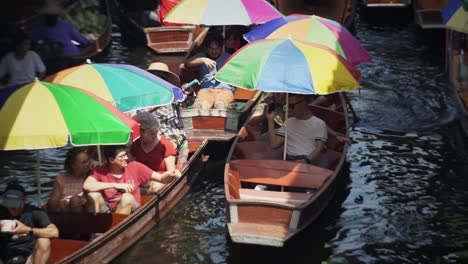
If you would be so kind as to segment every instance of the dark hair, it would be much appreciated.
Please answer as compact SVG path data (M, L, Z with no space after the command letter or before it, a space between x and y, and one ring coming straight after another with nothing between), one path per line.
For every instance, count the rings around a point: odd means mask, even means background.
M58 15L54 14L47 14L45 17L45 23L47 26L48 27L52 27L56 25L58 21Z
M81 153L86 153L86 149L81 147L74 147L67 152L66 155L64 163L64 168L68 173L72 173L72 169L71 167L72 165L75 161L77 156Z
M108 145L103 147L103 152L107 160L110 158L115 158L117 154L117 150L121 150L119 149L125 150L127 149L126 145Z
M4 193L10 190L16 190L20 191L23 195L24 196L26 196L26 192L23 186L19 184L19 183L15 181L16 182L10 182L8 183L6 188L5 189Z
M223 36L218 32L216 31L212 31L214 32L209 32L205 38L203 46L207 47L208 46L213 42L215 42L218 46L222 47L224 42Z

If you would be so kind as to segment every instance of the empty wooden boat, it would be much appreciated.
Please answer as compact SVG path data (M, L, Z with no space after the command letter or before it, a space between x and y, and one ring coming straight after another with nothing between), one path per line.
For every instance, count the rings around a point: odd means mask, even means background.
M206 141L190 158L187 164L182 171L182 176L169 184L156 195L142 195L141 199L142 203L141 207L131 214L126 215L111 213L105 214L101 213L97 214L77 213L49 213L51 219L57 226L60 232L61 238L52 240L52 248L49 263L107 263L120 254L144 235L147 231L158 223L167 213L183 196L190 188L194 183L204 163L202 155Z
M347 145L338 141L330 135L326 144L327 148L320 158L324 161L323 167L308 164L282 160L282 149L271 149L268 142L260 140L257 133L245 125L235 139L228 156L225 168L224 179L226 202L227 224L232 241L239 243L263 245L278 247L282 247L286 241L301 231L312 223L328 205L334 196L347 149ZM347 118L343 100L340 94L334 95L335 107L328 108L320 107L311 107L314 115L325 121L328 126L346 135L348 130ZM254 188L258 185L266 185L268 189Z
M445 26L443 22L441 11L451 0L414 0L413 6L415 14L415 22L423 29L444 29Z
M411 4L411 0L364 0L363 2L366 7L403 7L410 6Z
M282 14L287 15L298 13L303 14L316 15L330 19L334 20L347 27L349 27L352 23L353 18L355 14L357 1L355 0L297 0L293 1L287 0L273 0L271 1L274 5Z

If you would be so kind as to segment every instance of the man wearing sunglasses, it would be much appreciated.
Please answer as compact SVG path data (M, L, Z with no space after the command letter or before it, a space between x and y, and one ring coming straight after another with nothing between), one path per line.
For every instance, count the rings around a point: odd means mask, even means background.
M305 163L314 163L317 159L324 148L327 140L327 126L325 122L313 115L308 106L307 95L290 94L287 106L288 106L288 115L290 116L280 129L276 131L274 125L274 112L270 112L266 109L268 124L268 135L270 146L273 148L279 148L284 144L286 132L284 128L287 128L287 142L286 151L288 160L294 160Z

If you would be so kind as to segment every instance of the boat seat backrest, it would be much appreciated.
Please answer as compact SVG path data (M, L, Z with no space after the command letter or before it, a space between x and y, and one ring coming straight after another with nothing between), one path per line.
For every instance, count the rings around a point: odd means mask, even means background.
M312 165L289 161L277 160L255 160L250 159L246 160L235 160L230 162L231 168L239 172L240 182L248 182L252 183L290 187L296 187L314 189L320 188L328 179L333 173L333 171L328 169Z
M100 213L96 214L86 213L48 213L51 220L59 229L60 233L73 234L79 233L83 234L98 233L103 233L105 232L125 219L127 215L112 213Z
M272 149L267 141L248 141L244 142L238 142L234 151L234 157L237 159L268 159L272 160L276 159L281 160L282 156L282 148L276 149Z
M290 192L281 192L275 191L261 190L245 189L243 188L239 190L240 198L242 200L251 200L269 202L281 204L288 204L298 206L306 202L311 198L313 194L306 193Z

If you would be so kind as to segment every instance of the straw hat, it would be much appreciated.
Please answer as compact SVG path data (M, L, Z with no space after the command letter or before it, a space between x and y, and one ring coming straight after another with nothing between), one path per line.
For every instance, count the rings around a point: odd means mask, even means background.
M38 11L38 13L42 14L53 15L60 15L65 13L65 10L57 0L46 0L44 4Z
M180 86L180 78L174 73L170 71L168 65L164 63L160 62L152 62L147 69L147 71L152 73L164 79L172 84L176 86Z

